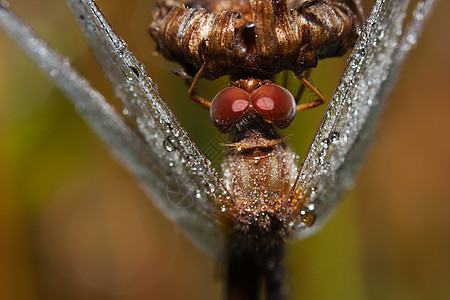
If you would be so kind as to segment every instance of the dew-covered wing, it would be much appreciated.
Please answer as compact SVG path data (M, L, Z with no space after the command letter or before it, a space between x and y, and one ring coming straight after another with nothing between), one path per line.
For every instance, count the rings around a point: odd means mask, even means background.
M303 209L299 210L296 232L298 239L306 236L317 230L334 208L342 195L352 184L357 170L373 138L376 125L388 94L408 52L417 39L425 19L430 13L436 1L426 0L418 3L411 22L404 29L404 22L409 2L405 0L377 0L360 32L360 36L351 54L344 72L299 173L292 198L303 203ZM309 227L301 219L301 215L311 216L315 214L315 224Z
M215 216L220 209L218 199L229 196L221 181L207 159L202 155L166 104L160 97L152 80L147 76L143 67L130 52L122 38L116 34L96 5L94 1L68 0L69 5L83 32L91 49L102 69L124 106L124 114L135 123L137 129L145 141L153 157L152 163L144 167L151 169L160 178L153 182L141 182L155 199L157 204L168 214L169 218L178 223L194 240L200 246L209 253L216 255L220 252L222 244L222 233L217 225L217 220ZM162 192L155 193L155 189Z
M139 64L126 48L125 43L112 30L91 1L68 1L80 21L89 41L97 56L102 56L100 62L124 104L129 116L127 118L120 114L81 76L71 67L69 61L51 48L9 10L7 1L0 1L0 25L32 59L66 94L80 114L103 140L109 144L109 148L122 163L138 178L145 189L168 216L182 227L200 248L213 256L221 255L224 238L215 218L218 208L214 199L226 195L225 189L206 159L202 156L155 90L151 81L140 68Z

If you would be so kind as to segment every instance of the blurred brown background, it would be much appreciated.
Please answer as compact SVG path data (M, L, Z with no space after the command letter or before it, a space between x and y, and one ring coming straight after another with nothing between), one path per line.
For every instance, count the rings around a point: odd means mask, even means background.
M102 144L77 115L72 106L37 68L26 59L14 44L0 30L0 299L219 299L221 290L216 264L192 245L175 225L170 224L146 197L130 175L110 157ZM450 97L448 91L450 84L450 17L450 2L441 0L427 25L418 46L411 54L382 119L376 140L355 183L355 187L342 202L336 214L320 233L309 239L292 243L287 260L290 271L291 299L450 299ZM146 31L151 18L152 1L136 0L132 1L105 0L97 2L117 32L125 38L134 54L147 66L148 72L158 83L162 94L202 150L217 135L206 112L188 100L183 82L170 72L173 65L152 53L155 48ZM64 2L55 0L36 1L14 0L10 6L55 48L70 58L75 67L110 100L115 97L92 57ZM290 142L303 157L325 108L301 113L290 129ZM320 63L312 78L329 99L336 85L346 59L329 59ZM207 91L225 86L221 83L202 82L200 89Z

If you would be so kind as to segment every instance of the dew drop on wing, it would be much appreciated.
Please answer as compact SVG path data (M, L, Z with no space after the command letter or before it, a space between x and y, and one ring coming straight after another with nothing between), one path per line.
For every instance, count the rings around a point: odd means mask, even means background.
M143 63L141 63L140 62L139 67L144 74L147 74L145 64Z
M91 21L88 21L86 22L88 30L93 31L97 30L96 29L96 28L92 23Z
M323 149L327 149L331 143L331 142L330 138L326 138L322 140L322 146L325 148Z
M340 137L340 136L339 132L335 131L330 134L330 139L332 143L334 143L338 141Z
M172 136L169 136L164 140L163 145L164 147L167 152L172 152L176 150L178 146L177 140Z
M134 74L136 78L140 78L140 75L138 69L133 66L129 65L131 66L128 66L130 69Z
M53 77L55 77L59 75L59 70L58 69L54 69L50 71L50 75Z
M301 218L300 228L308 228L312 226L313 225L316 218L316 215L314 211L309 209L310 208L306 208L300 212Z
M380 40L379 38L375 38L373 41L373 46L377 46L379 44Z
M318 153L318 157L319 159L323 159L324 155L325 157L325 152L326 152L325 148L322 148Z
M133 71L131 70L126 71L126 74L125 74L127 81L131 81L130 82L134 80L135 79L135 75Z

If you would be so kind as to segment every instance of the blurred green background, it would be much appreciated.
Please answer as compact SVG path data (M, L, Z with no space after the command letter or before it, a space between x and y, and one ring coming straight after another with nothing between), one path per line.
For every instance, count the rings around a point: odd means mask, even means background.
M217 265L192 245L175 225L168 222L147 198L129 173L112 159L103 145L78 116L72 106L53 85L0 30L0 299L220 299L221 287ZM351 191L341 204L336 214L317 236L292 243L287 260L290 273L290 299L450 299L450 98L448 90L450 83L450 17L450 1L441 1L427 25L417 48L413 50L382 119L376 140ZM147 33L153 1L136 0L132 1L105 0L97 2L117 32L125 38L136 57L146 64L148 72L159 84L161 93L201 149L220 139L204 110L187 99L185 83L170 72L176 66L153 54L155 47ZM14 0L10 6L55 48L70 58L73 64L94 86L115 103L112 91L92 57L64 2L55 0L36 1ZM303 158L325 108L300 113L289 131L291 144ZM312 76L313 80L329 99L345 63L345 58L321 61ZM200 89L208 96L225 85L224 81L201 83Z

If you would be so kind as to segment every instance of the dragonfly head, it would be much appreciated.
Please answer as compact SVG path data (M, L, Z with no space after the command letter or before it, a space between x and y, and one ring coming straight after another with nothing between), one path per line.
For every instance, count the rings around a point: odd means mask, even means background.
M236 124L245 117L250 118L254 116L262 118L265 122L273 124L281 129L287 128L294 118L296 113L296 103L294 98L288 90L267 80L263 81L250 78L243 80L233 82L230 87L226 88L218 93L214 98L211 104L210 113L211 118L216 127L223 133L227 133L231 131Z

